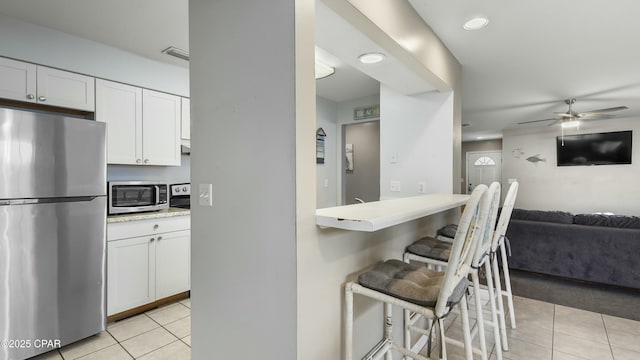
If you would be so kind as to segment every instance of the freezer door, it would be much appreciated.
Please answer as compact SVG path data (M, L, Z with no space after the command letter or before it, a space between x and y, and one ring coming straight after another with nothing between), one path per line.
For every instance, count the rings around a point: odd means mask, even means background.
M0 205L0 340L21 340L24 347L0 346L0 359L23 359L51 350L54 346L67 344L95 334L105 329L106 313L105 291L106 257L106 197L97 197L89 201L18 205Z
M0 108L0 199L21 198L38 198L101 195L106 195L106 165L105 124L90 120L66 117L37 112Z

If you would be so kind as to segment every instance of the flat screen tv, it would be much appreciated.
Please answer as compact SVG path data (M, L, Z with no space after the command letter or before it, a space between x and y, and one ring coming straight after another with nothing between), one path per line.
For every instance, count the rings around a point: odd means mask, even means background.
M574 135L557 136L557 166L601 165L624 164L631 164L632 156L632 131L621 131L615 132Z

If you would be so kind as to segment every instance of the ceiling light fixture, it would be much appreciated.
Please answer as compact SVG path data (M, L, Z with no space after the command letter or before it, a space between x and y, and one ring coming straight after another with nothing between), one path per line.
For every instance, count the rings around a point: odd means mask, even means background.
M374 64L382 61L385 57L385 55L381 53L376 52L372 52L370 53L366 53L359 56L358 58L361 63L368 64Z
M320 79L325 78L335 73L335 68L325 64L321 62L316 59L315 62L315 78L316 80Z
M573 120L569 121L565 121L561 123L562 128L571 128L575 127L576 129L579 125L581 123L577 120Z
M186 51L172 46L169 47L161 51L162 53L179 58L186 61L189 61L189 53Z
M478 30L484 28L489 22L490 21L486 18L482 17L476 17L471 19L464 23L463 28L466 30Z

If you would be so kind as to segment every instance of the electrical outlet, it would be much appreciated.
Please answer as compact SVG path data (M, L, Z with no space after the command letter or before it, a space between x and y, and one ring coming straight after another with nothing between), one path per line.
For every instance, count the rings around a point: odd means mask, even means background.
M391 154L390 163L393 164L397 163L398 161L398 153L396 152L392 152Z
M390 186L390 191L393 192L399 192L401 191L400 186L400 182L398 181L391 181Z
M425 193L426 191L426 186L425 182L419 182L418 185L418 193Z

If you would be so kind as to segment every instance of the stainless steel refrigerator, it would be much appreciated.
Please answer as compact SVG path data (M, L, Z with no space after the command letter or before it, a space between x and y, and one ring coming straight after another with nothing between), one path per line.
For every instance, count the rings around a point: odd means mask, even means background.
M46 113L0 108L0 360L24 359L79 340L104 330L106 321L105 290L106 258L106 181L105 124L95 121Z

